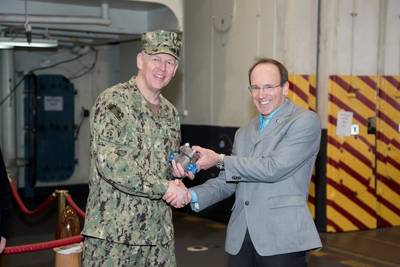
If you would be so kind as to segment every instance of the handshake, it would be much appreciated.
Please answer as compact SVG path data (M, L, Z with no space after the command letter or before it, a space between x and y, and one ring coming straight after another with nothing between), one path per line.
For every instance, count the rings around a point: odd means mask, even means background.
M181 208L190 203L191 199L191 195L190 191L186 188L182 181L178 179L169 182L169 185L167 190L163 197L163 198L167 203L176 208Z

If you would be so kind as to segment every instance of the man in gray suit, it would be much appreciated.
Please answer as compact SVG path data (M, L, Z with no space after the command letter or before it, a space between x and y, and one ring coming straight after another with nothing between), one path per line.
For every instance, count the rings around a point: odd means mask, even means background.
M285 266L290 267L307 266L307 251L321 247L320 239L307 205L307 201L312 170L319 150L321 129L318 114L295 105L287 98L289 87L287 70L279 61L262 57L249 69L249 89L253 101L260 114L238 130L235 136L232 155L219 154L211 150L196 146L192 148L200 153L201 157L197 162L199 169L207 169L215 165L222 170L217 178L210 179L204 184L191 188L188 196L193 210L199 211L234 194L235 200L228 226L225 249L227 253L227 267L262 266ZM164 199L174 205L179 206L186 203L179 203L171 193ZM175 172L183 174L181 166L174 164Z

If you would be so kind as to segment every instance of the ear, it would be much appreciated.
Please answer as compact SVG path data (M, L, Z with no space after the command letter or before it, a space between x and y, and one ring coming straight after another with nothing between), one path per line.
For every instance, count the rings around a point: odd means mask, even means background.
M288 96L289 92L289 83L287 80L287 83L286 81L282 87L282 91L283 89L282 93L284 96Z
M173 77L174 77L179 66L179 61L177 61L177 63L173 72Z
M138 70L141 70L143 67L144 61L144 57L143 52L141 52L137 54L137 66Z

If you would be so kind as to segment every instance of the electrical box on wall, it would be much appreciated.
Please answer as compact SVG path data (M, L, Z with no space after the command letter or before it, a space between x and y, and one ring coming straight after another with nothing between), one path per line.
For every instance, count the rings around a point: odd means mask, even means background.
M75 132L74 117L74 104L75 90L73 84L62 75L36 75L30 74L25 77L25 97L24 101L25 123L25 152L26 168L25 175L26 187L33 187L37 181L44 182L48 182L63 181L69 179L73 173L75 165L74 132Z

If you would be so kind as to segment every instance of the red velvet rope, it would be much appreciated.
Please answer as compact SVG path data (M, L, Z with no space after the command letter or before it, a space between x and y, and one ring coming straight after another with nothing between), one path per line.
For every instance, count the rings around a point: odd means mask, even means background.
M86 213L79 208L79 207L74 201L70 195L66 193L65 195L66 201L72 208L80 217L84 218L86 214L84 214Z
M49 249L77 243L83 240L83 236L79 235L74 236L62 239L32 244L28 244L24 245L8 247L5 248L2 254L5 255L26 253ZM9 183L12 194L19 208L24 214L29 215L34 215L43 212L57 197L55 193L52 194L33 211L29 210L24 204L18 193L15 183L9 178ZM69 194L65 194L66 200L69 205L75 210L80 217L85 218L85 212L80 209Z
M16 254L27 253L43 250L50 249L67 245L78 243L83 240L83 236L81 235L77 235L71 237L39 243L22 245L18 246L6 247L3 252L4 255Z
M42 213L44 210L50 206L50 204L54 202L56 198L56 196L54 193L48 196L48 198L40 204L37 208L32 211L27 208L26 207L23 202L18 193L15 183L10 179L9 178L9 183L11 191L12 194L19 208L25 215L30 215L28 216L34 215L38 213Z

